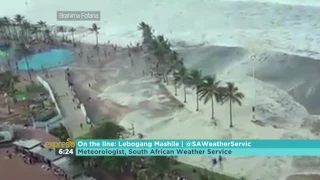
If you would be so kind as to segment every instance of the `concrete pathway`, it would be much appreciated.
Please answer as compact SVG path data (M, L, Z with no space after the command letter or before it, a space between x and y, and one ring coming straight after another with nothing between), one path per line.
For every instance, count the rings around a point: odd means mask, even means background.
M66 81L65 80L64 70L58 70L60 71L49 72L54 76L49 78L45 78L43 74L43 76L41 76L44 80L48 82L52 89L54 93L58 96L57 99L60 108L62 113L63 119L64 124L67 126L68 130L72 133L72 137L75 138L80 136L86 133L90 130L90 125L86 125L86 120L81 110L76 108L77 104L77 103L73 102L73 96L71 91L68 86ZM83 128L80 127L81 122L83 124Z

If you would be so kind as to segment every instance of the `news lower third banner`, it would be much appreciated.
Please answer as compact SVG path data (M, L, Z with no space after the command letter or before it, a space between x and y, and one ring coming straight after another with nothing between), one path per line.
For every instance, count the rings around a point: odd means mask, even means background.
M188 140L118 140L96 139L78 139L76 142L76 156L215 156L219 155L224 156L320 156L320 140L194 140L196 139Z

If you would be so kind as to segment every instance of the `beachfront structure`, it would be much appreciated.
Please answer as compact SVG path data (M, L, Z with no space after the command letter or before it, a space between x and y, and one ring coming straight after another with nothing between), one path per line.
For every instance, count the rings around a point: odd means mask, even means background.
M0 124L0 143L3 143L8 142L13 140L14 136L13 127L11 125L7 124Z
M67 157L63 157L63 158L57 160L52 163L52 165L64 172L66 175L66 179L70 179L75 180L79 177L80 177L85 173L85 169L79 166L73 165Z
M24 140L14 141L13 144L16 149L16 150L21 151L32 156L41 162L47 163L52 165L55 172L59 172L59 174L63 174L66 179L71 180L95 180L94 178L85 176L84 173L85 173L85 169L80 166L76 166L72 164L69 158L61 156L59 156L55 154L55 150L51 148L47 148L43 146L42 142L35 139L27 139L29 140Z
M14 147L18 150L20 150L24 152L28 152L35 147L40 145L42 143L39 141L34 139L31 139L27 140L22 140L14 141L13 143Z
M31 151L32 155L38 158L43 162L51 163L52 162L61 158L63 157L61 156L59 156L55 154L55 150L51 148L47 148L42 145L40 145L35 147L31 149L30 148L30 153Z

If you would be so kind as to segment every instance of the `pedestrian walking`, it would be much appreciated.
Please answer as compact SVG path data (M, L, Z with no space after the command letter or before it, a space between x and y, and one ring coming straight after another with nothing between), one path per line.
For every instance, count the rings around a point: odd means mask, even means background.
M212 160L212 164L214 167L217 163L217 160L218 159L214 158Z

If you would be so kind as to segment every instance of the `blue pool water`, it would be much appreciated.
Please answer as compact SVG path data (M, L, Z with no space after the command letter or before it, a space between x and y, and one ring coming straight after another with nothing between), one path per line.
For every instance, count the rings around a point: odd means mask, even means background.
M50 68L62 66L67 64L71 62L73 53L71 51L63 49L54 49L49 51L32 55L28 58L29 68L35 70L42 70L42 68L50 69ZM18 62L18 66L20 70L28 70L27 66L26 61L27 60L23 59Z

